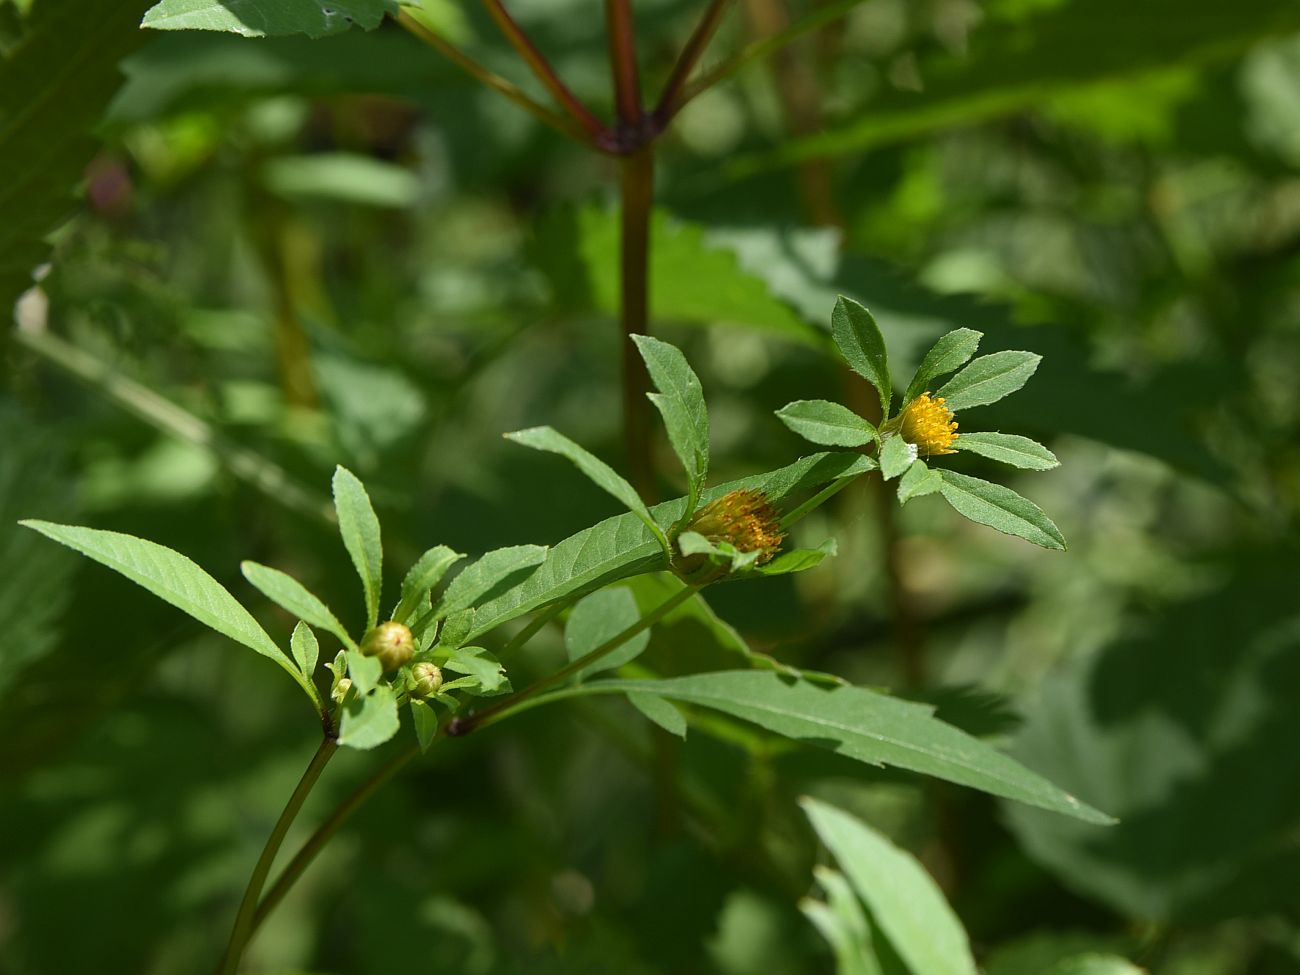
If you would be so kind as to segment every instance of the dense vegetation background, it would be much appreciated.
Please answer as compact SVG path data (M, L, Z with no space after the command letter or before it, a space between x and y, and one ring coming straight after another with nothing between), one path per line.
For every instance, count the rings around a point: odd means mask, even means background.
M707 390L717 479L779 467L802 450L771 412L792 399L842 395L825 328L837 292L867 304L904 361L959 324L1046 357L1025 393L982 414L979 425L1035 435L1063 460L1027 488L1072 542L1061 555L968 524L933 497L906 505L856 486L800 526L807 542L837 537L841 552L811 573L716 590L710 604L759 651L918 697L1123 822L1106 830L776 742L746 725L701 718L683 745L653 733L619 704L547 709L429 756L374 799L328 850L249 950L256 971L681 972L778 975L831 970L830 954L795 904L809 889L818 846L793 800L811 792L853 810L918 854L949 895L990 975L1037 975L1078 950L1109 950L1169 975L1278 975L1300 971L1300 613L1296 568L1300 462L1300 8L1284 1L866 0L770 59L759 59L691 104L660 146L651 274L653 331L685 348ZM280 631L290 623L238 577L241 557L284 568L359 616L353 573L327 517L329 472L342 462L367 481L398 569L436 541L467 551L559 540L618 507L554 460L506 444L501 432L549 422L621 466L615 169L475 84L392 23L317 40L138 31L142 2L0 3L0 297L7 308L41 260L50 264L0 345L0 776L0 972L191 972L217 956L245 876L315 740L287 681L142 591L15 526L21 516L94 524L161 540L205 565ZM514 11L580 95L609 110L604 27L590 0L544 0ZM641 64L653 89L699 11L687 0L637 0ZM531 91L535 87L475 4L427 4L446 34ZM815 10L803 0L744 0L723 28L712 60ZM650 654L665 674L719 653L711 626L685 618L656 629ZM342 754L311 801L300 833L373 768L373 754ZM563 654L556 633L545 650L510 662L520 675L541 673ZM71 221L57 225L81 174L85 187ZM661 494L681 493L664 460Z

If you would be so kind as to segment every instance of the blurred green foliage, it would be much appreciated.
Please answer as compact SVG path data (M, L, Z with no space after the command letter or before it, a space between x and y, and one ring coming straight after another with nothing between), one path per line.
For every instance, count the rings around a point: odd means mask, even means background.
M732 665L738 651L903 691L1123 821L1103 831L802 748L721 716L694 713L683 744L619 701L594 698L432 751L359 812L250 946L250 971L784 973L830 971L832 953L799 910L820 853L796 799L806 793L848 809L918 857L953 904L988 975L1124 971L1115 955L1162 975L1283 975L1300 972L1297 558L1300 468L1300 8L1283 0L1130 4L1076 0L864 0L846 17L693 101L660 146L651 282L653 330L685 348L709 395L714 482L787 465L801 444L771 413L793 399L845 400L826 325L837 292L871 307L903 377L940 333L961 325L985 332L982 352L1028 348L1045 361L1021 395L977 413L978 429L1023 432L1053 448L1063 466L1034 476L1032 493L1072 544L1061 556L968 525L933 496L897 505L855 487L795 528L800 547L837 538L840 553L811 572L723 587L657 626L641 662L665 677ZM86 523L164 541L209 569L279 637L294 623L239 576L244 557L291 573L322 595L355 632L365 621L322 489L338 462L362 475L384 523L386 591L434 543L475 555L504 545L553 544L620 507L553 457L504 443L502 432L550 423L621 470L613 164L566 143L390 25L318 39L136 31L145 3L0 2L0 214L0 269L4 305L51 259L0 346L0 728L0 973L189 972L218 956L245 877L315 742L289 683L142 591L15 527L20 516ZM549 0L516 11L577 92L605 113L611 104L603 25L587 1ZM654 0L635 5L647 88L657 90L700 5ZM426 7L468 51L543 99L477 5ZM383 754L340 756L289 838L292 847ZM739 49L775 9L797 20L812 4L745 0L720 32L718 52ZM568 660L559 626L509 665L516 687ZM663 497L685 493L665 438L657 445ZM667 580L642 576L629 587L644 612ZM988 474L991 462L964 452L949 459L961 474Z

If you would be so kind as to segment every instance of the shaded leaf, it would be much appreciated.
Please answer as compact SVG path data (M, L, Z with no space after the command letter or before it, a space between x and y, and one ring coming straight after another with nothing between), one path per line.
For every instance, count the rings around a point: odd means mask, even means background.
M546 546L530 545L504 547L488 552L467 567L451 581L442 597L435 606L435 617L446 617L471 607L484 597L490 598L502 590L517 584L534 568L545 560L548 552Z
M570 661L575 661L596 649L638 622L641 617L634 595L625 587L616 587L592 593L579 602L570 613L565 630L565 646ZM584 668L575 675L574 682L580 682L596 673L617 668L639 656L650 642L649 629L641 631L597 661Z
M897 494L900 504L904 504L912 498L932 494L942 489L942 478L939 471L929 469L925 462L918 459L910 466L902 477L897 487Z
M409 570L402 583L400 600L391 618L404 623L420 609L422 602L431 589L437 586L448 569L465 556L445 546L437 546L426 551Z
M840 295L831 316L832 336L851 369L868 380L878 391L882 407L882 417L889 418L892 389L887 353L883 336L872 314L862 305L850 298Z
M653 694L635 692L627 694L627 699L640 713L657 726L670 733L684 739L688 731L686 719L675 706L661 697Z
M378 26L386 13L397 13L397 0L162 0L145 13L141 27L163 30L199 30L233 32L248 37L266 37L301 33L316 38L345 31L356 25L368 30Z
M378 657L365 655L355 650L346 651L348 677L352 680L354 688L360 696L368 693L379 684L383 673L383 665Z
M390 685L379 685L369 694L351 699L343 711L338 741L339 745L364 750L374 748L386 742L396 734L400 726L400 721L395 697Z
M409 702L413 720L413 724L419 747L422 753L427 752L437 733L439 722L436 714L431 706L427 702L413 697Z
M454 651L444 664L445 669L467 675L476 681L480 690L486 694L498 692L506 686L506 678L503 666L496 658L481 647L463 647ZM451 686L444 684L444 690Z
M814 925L832 947L836 963L836 975L883 975L872 950L870 927L860 902L841 873L820 865L815 870L815 876L828 897L826 902L804 897L799 903L800 910Z

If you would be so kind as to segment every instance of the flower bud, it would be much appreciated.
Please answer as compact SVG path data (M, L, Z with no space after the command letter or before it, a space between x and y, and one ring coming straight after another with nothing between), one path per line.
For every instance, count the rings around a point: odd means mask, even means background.
M352 687L353 682L350 678L344 677L337 680L331 692L331 697L335 703L341 704L349 691Z
M406 625L393 621L388 621L378 625L366 634L360 646L361 653L367 656L373 656L379 659L385 672L394 671L411 659L415 649L412 633Z
M411 668L410 685L410 695L415 698L424 699L431 697L441 688L443 681L443 676L440 668L430 662L421 662L416 664Z
M727 542L740 552L759 552L756 564L764 564L773 557L784 538L778 513L761 490L739 489L728 493L703 506L692 517L684 529L699 534L715 544ZM705 560L703 555L679 556L678 571L688 575L700 569Z

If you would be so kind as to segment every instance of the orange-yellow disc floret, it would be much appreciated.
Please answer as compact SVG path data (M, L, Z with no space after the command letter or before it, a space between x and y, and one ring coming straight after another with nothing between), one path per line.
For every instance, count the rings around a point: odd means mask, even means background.
M730 492L702 507L694 515L687 527L715 543L726 541L742 552L761 552L757 563L762 564L772 558L784 538L778 513L761 490L741 489Z
M955 453L951 446L957 438L958 423L954 419L953 411L946 407L944 397L933 398L928 392L919 396L907 405L900 416L898 430L905 441L915 446L920 457Z

